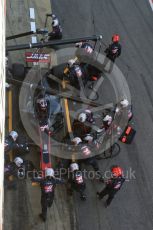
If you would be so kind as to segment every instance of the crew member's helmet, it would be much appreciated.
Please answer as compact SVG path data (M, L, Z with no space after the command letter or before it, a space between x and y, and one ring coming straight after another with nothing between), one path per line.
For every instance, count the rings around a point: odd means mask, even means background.
M56 17L56 15L54 14L52 14L52 19L55 19Z
M112 41L115 42L119 42L120 38L120 37L118 34L114 34L112 37Z
M45 177L54 177L54 169L50 168L46 168L45 171Z
M111 122L112 121L112 117L110 115L106 115L103 120L105 122Z
M127 99L123 99L120 103L124 109L126 107L130 104L129 103Z
M82 141L80 137L75 137L74 139L73 137L72 143L73 141L74 145L77 145L81 143Z
M74 59L70 59L68 62L68 66L71 67L75 64L75 60Z
M76 163L71 163L70 166L70 171L73 172L79 170L79 165Z
M87 117L86 113L80 113L78 117L78 121L79 121L83 123L86 121Z
M93 140L93 136L91 134L87 134L84 138L84 140L88 142L92 142Z
M81 48L83 43L84 42L79 42L75 44L76 47Z
M122 168L118 166L112 166L111 170L113 177L118 177L122 176L123 172Z
M19 157L16 157L14 160L14 162L18 168L19 167L23 164L23 159Z
M14 141L16 141L18 137L18 133L16 131L12 131L9 133L9 137L10 135Z

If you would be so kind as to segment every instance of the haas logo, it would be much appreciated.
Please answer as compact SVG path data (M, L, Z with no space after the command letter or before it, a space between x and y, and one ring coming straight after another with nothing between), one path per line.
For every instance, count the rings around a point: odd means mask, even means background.
M77 184L82 184L83 182L83 180L82 175L76 177Z
M48 185L44 187L45 193L49 193L53 191L53 185Z
M86 52L90 54L94 51L93 50L92 48L88 46L88 47L85 48Z
M120 181L117 185L115 185L114 189L120 189L121 185Z
M85 156L89 156L91 153L91 152L88 147L83 147L82 149L83 153Z
M118 52L118 48L116 48L112 50L112 53L115 54Z
M79 66L75 67L75 70L77 77L81 77L82 76L82 72Z

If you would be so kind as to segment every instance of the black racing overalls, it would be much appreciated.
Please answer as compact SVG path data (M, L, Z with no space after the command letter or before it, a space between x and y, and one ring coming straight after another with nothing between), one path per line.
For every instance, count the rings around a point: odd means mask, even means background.
M44 178L46 179L40 178L36 178L31 181L40 183L41 191L41 202L42 212L41 214L45 222L47 215L47 208L52 206L52 205L54 198L54 192L56 185L57 184L61 184L65 183L64 181L58 178L50 177L52 178Z
M99 199L101 199L105 196L108 195L108 197L106 201L107 206L110 205L110 204L113 199L115 195L120 189L125 180L123 177L119 177L117 178L113 178L108 181L105 188L99 193Z
M112 62L116 61L114 60L121 55L121 45L117 42L115 42L109 45L109 46L105 51L107 58L109 58Z
M45 220L47 216L47 208L52 206L52 205L54 198L54 193L55 185L53 181L51 180L44 180L46 181L42 182L41 187L41 203L42 211L42 215L44 218Z
M53 28L52 32L49 33L48 36L49 34L49 39L48 40L58 39L62 39L62 29L60 25L53 27Z
M74 190L78 192L79 194L80 192L80 197L81 199L85 197L84 190L85 192L86 185L84 181L84 179L81 171L75 171L72 173L71 174L69 179L70 187L71 192Z

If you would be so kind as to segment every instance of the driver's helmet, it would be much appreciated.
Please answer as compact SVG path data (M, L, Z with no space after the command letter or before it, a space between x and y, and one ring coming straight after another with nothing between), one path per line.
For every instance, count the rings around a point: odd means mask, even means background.
M47 107L47 100L44 98L40 98L42 99L38 99L37 102L41 110L45 110Z

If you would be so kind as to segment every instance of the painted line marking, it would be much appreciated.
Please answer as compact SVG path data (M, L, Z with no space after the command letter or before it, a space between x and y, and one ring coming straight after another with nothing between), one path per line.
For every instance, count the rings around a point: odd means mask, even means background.
M30 16L31 21L32 19L35 20L35 11L34 8L29 8ZM36 32L36 25L35 21L34 22L30 22L31 27L31 31ZM37 43L37 37L36 36L32 36L31 39L31 40L33 44L36 43Z
M153 0L149 0L150 5L153 11Z
M64 105L66 117L67 126L69 135L70 135L70 139L72 140L74 138L72 130L71 122L70 118L70 114L68 102L68 98L67 100L66 98L62 100L64 100ZM67 88L66 87L66 82L64 81L63 80L62 85L63 89ZM75 154L73 154L72 157L72 162L73 162L77 161L75 159Z
M32 43L37 43L37 37L36 36L32 36Z
M31 27L31 31L36 32L36 26L35 22L30 22Z
M71 125L70 116L68 104L68 100L66 99L64 99L65 112L66 114L67 126L69 134L72 133L72 129ZM67 88L66 87L66 84L64 80L63 82L63 89Z
M8 126L9 132L12 131L12 110L13 112L12 107L12 92L10 89L8 92L8 115L9 117L8 122L9 120ZM13 153L11 150L9 154L10 161L13 161ZM13 180L13 176L10 176L9 179L11 182Z
M35 13L34 8L29 8L30 12L30 19L35 19Z
M8 108L9 122L8 127L9 125L9 131L13 130L12 129L12 92L13 91L9 90L8 95Z

